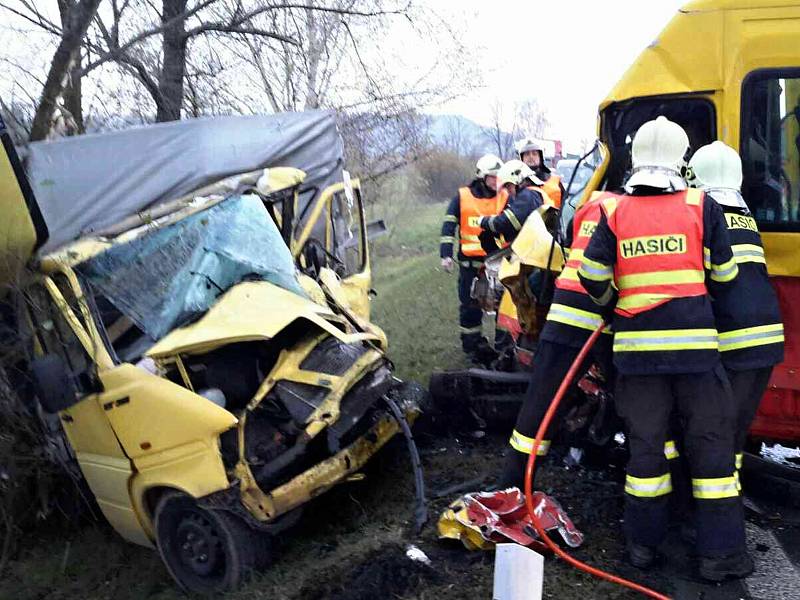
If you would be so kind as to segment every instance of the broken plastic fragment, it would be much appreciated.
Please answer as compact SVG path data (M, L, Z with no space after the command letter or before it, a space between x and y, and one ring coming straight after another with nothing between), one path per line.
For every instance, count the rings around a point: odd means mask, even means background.
M421 562L429 566L433 566L428 556L418 547L412 544L406 545L406 556L413 561L417 562Z
M525 546L544 549L544 544L540 541L526 508L522 492L517 487L499 491L468 494L456 500L441 516L438 525L440 538L460 539L468 549L490 549L497 543L512 541ZM557 501L541 492L533 492L533 499L536 515L545 531L557 530L566 544L572 547L578 547L584 542L584 536L575 526Z

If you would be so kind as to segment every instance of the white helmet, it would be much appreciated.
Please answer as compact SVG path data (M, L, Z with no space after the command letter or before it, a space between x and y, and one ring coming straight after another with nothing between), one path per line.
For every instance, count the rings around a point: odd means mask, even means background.
M698 149L690 161L686 179L690 186L709 191L714 200L720 204L737 207L747 208L740 192L742 180L742 167L741 160L737 152L719 140Z
M503 163L501 159L495 155L491 154L485 154L476 162L476 176L481 179L485 178L487 176L492 175L496 176Z
M685 154L689 147L689 140L682 127L662 116L644 123L635 134L632 145L632 174L624 187L629 193L635 186L645 186L674 191L685 189L686 185L681 174Z
M740 157L736 151L721 141L717 141L697 149L689 163L690 171L687 175L687 181L694 187L699 187L704 189L721 188L739 190L742 182L742 166Z
M512 159L504 163L497 173L498 181L498 185L501 186L507 183L511 183L518 187L526 178L536 183L540 182L530 167L520 160L516 159Z
M518 153L520 157L526 152L531 151L536 151L540 152L543 157L544 149L534 138L527 137L518 141L515 145Z

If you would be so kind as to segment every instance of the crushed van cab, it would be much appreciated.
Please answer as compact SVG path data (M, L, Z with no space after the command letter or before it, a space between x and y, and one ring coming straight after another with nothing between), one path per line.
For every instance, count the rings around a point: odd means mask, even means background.
M357 471L420 412L415 398L392 373L383 333L369 321L358 291L368 300L368 251L358 182L349 180L316 194L305 220L296 215L305 173L296 168L270 168L233 175L40 256L21 286L24 303L22 326L33 342L31 370L39 402L46 413L57 415L75 461L109 523L128 541L157 547L171 576L188 591L207 593L234 588L249 571L268 564L271 538L296 521L301 506ZM356 250L355 272L349 277L346 253L338 252L336 237L327 235L336 219L349 225L353 235L343 238ZM333 209L337 203L351 210L349 215ZM30 238L27 248L43 243Z

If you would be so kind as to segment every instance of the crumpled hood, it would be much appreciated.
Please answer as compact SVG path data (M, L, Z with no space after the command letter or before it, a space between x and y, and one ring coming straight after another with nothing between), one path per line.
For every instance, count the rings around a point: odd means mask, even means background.
M299 295L268 282L258 281L240 283L229 290L195 323L173 330L150 348L146 355L154 359L183 352L203 353L231 343L271 339L294 321L303 318L339 338L345 334L330 321L340 319L329 309Z

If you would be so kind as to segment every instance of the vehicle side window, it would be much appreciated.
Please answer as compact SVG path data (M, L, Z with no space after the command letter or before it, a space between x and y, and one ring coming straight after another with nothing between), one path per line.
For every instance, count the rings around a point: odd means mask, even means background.
M768 231L800 231L800 97L800 70L796 69L755 71L744 79L742 90L741 131L740 152L743 165L743 195L761 228Z
M328 234L328 250L344 263L344 272L340 275L347 277L362 271L365 265L366 256L364 234L364 225L362 221L361 199L359 190L354 190L354 195L349 198L343 191L335 193L331 198L330 228Z
M44 286L38 283L30 286L25 292L25 296L35 334L39 341L45 354L54 354L59 355L65 360L70 372L74 376L78 391L85 394L93 391L96 387L91 383L96 379L94 363L68 323L63 313L58 307L50 294Z

